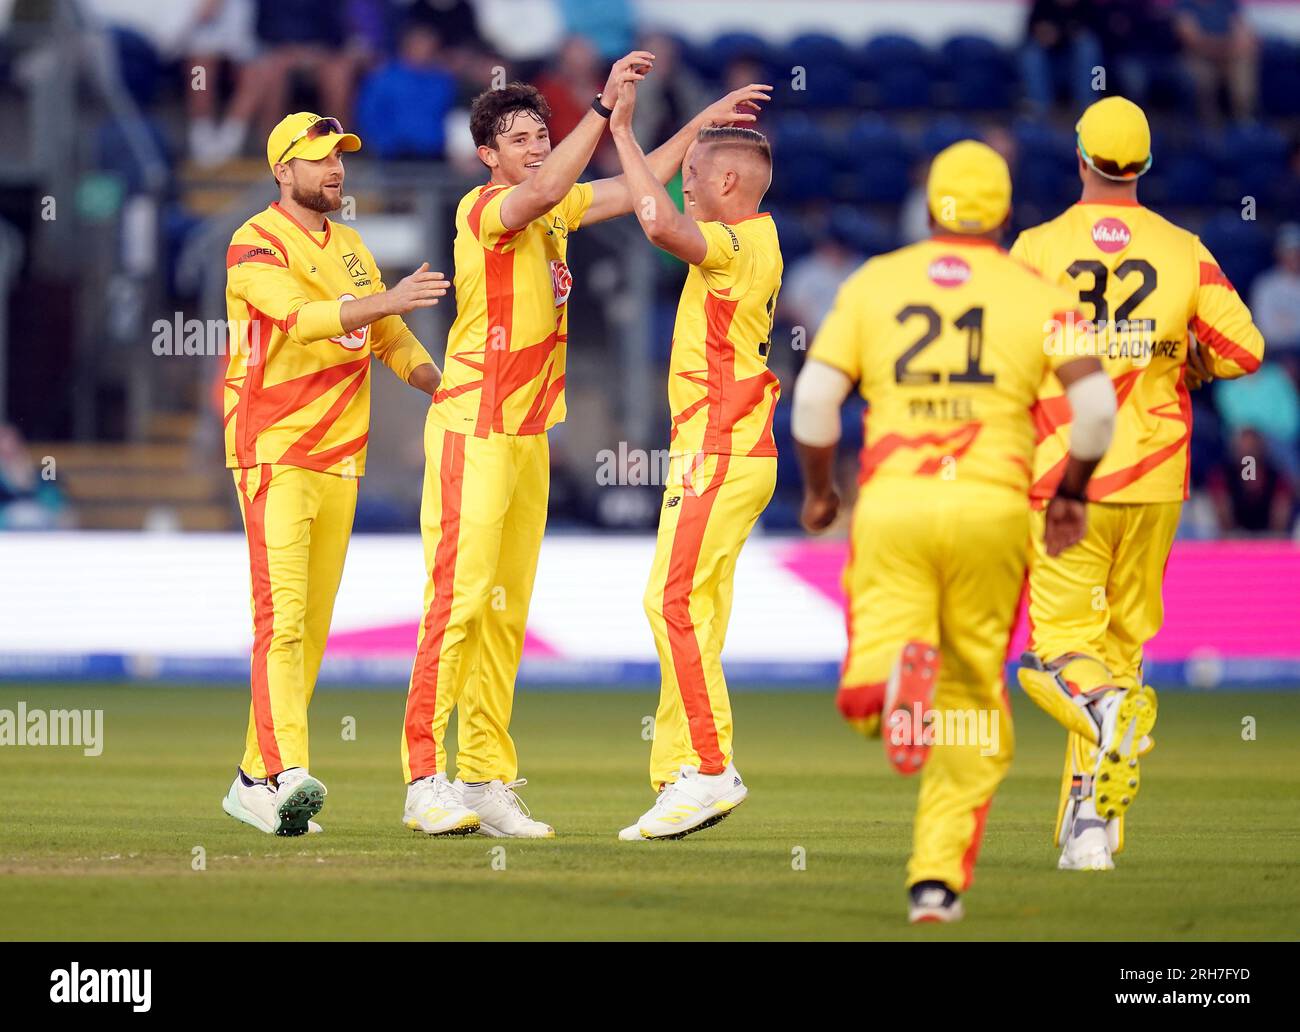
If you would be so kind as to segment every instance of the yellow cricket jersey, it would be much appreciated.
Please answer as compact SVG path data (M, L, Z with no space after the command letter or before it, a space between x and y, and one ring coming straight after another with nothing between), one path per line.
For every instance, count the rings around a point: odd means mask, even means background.
M457 316L449 332L443 380L435 395L430 418L445 430L485 437L493 432L520 435L542 433L566 417L564 392L567 342L567 305L573 282L566 260L568 235L579 227L593 197L591 184L576 184L559 204L521 229L508 230L501 221L501 205L515 187L486 185L474 188L462 198L457 210L454 251Z
M1216 377L1235 378L1257 369L1265 346L1247 308L1204 245L1192 234L1138 204L1078 203L1050 221L1021 233L1010 253L1073 293L1085 316L1094 321L1096 350L1114 384L1119 405L1113 441L1088 486L1089 499L1117 503L1181 502L1187 495L1193 407L1183 377L1190 328ZM1050 497L1066 468L1072 410L1059 383L1047 381L1035 410L1037 443L1032 494L1037 498Z
M1031 409L1047 372L1077 357L1074 333L1086 333L1086 323L1075 319L1073 297L1014 260L991 242L955 236L933 238L867 261L843 284L812 345L810 357L839 369L856 382L868 403L859 482L918 477L982 481L1027 492L1035 440Z
M721 222L697 223L708 245L704 259L689 270L677 311L671 351L668 392L672 423L669 454L730 454L769 457L777 454L772 428L780 387L778 378L768 368L774 313L781 284L783 264L776 227L769 213L758 213L730 225Z
M237 229L228 248L226 297L230 354L224 388L226 466L243 469L265 463L285 464L317 471L361 476L364 472L370 410L369 364L372 352L405 381L416 367L432 360L399 316L391 316L346 334L340 322L341 303L385 290L375 261L354 229L326 220L324 232L312 232L274 203Z

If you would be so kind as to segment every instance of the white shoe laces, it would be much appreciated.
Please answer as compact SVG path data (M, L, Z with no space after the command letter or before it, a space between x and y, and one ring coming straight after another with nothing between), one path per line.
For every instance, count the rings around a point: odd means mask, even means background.
M493 782L488 786L489 793L494 797L500 797L503 802L511 806L525 817L531 819L531 812L521 798L516 794L515 789L524 787L528 783L526 778L520 778L507 783Z

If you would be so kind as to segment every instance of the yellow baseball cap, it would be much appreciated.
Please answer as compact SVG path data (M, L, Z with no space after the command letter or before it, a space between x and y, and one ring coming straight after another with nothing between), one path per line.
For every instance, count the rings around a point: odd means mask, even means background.
M1119 181L1135 179L1149 169L1152 161L1150 127L1142 109L1129 100L1116 96L1099 100L1086 109L1076 125L1078 149L1086 164L1104 178ZM1118 171L1103 171L1095 165L1098 160L1113 164Z
M278 123L269 135L267 143L267 160L273 172L275 164L299 158L318 160L327 156L337 144L347 153L361 149L361 140L354 134L345 132L337 119L308 112L298 112L287 116Z
M937 224L955 232L965 234L986 233L1003 224L1009 214L1011 199L1011 176L1005 160L988 145L974 140L963 140L941 151L931 162L927 184L927 194L930 213Z

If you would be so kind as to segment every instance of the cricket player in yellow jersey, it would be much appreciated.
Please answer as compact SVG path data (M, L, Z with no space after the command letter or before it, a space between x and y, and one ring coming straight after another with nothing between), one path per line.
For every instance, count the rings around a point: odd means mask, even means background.
M626 841L679 838L718 823L747 797L747 789L733 762L731 708L720 658L732 604L734 574L739 553L775 489L777 455L772 429L780 382L767 366L773 319L783 268L776 227L770 215L757 209L771 182L772 162L768 141L760 132L737 125L702 129L686 154L683 170L684 213L679 211L655 175L632 132L635 83L621 89L610 128L630 190L638 200L634 210L650 242L690 264L677 312L669 370L671 425L668 470L654 561L644 600L660 659L661 685L650 763L650 781L658 795L654 805L618 837ZM757 105L751 97L742 121L753 121Z
M1056 827L1061 869L1107 870L1123 845L1123 818L1140 788L1139 756L1152 747L1157 698L1143 682L1143 648L1163 622L1162 580L1188 484L1192 413L1188 389L1214 377L1235 378L1259 368L1264 343L1244 303L1200 239L1138 204L1137 180L1152 164L1149 126L1143 112L1129 100L1112 96L1089 106L1076 126L1081 200L1055 219L1022 233L1010 252L1049 279L1068 288L1096 329L1095 342L1119 401L1115 440L1088 487L1089 527L1081 546L1051 557L1037 543L1031 559L1029 612L1033 634L1019 679L1026 692L1069 730ZM1034 520L1041 531L1044 502L1059 492L1071 427L1071 407L1058 388L1048 383L1035 408ZM1140 711L1115 748L1097 751L1126 707Z
M849 642L838 695L839 710L854 724L882 727L887 759L904 775L923 769L907 880L911 921L952 921L963 916L959 895L969 887L992 796L1010 764L1014 741L1002 671L1023 583L1030 526L1028 493L1034 438L1031 409L1045 375L1054 374L1074 406L1075 420L1061 492L1048 506L1044 548L1056 555L1082 538L1086 517L1082 490L1110 440L1115 397L1096 357L1077 352L1087 324L1069 318L1075 299L1012 259L996 246L1010 211L1010 176L1004 160L984 144L965 140L935 156L927 186L932 238L867 262L843 284L795 385L792 428L805 478L804 526L818 532L834 521L840 503L832 479L840 406L855 382L869 405L846 579Z
M325 646L352 525L359 478L364 472L369 421L370 367L373 354L403 380L432 396L441 374L400 315L436 304L450 285L440 274L421 269L386 290L375 260L355 230L325 217L341 206L344 171L341 153L359 150L362 142L333 119L299 112L280 121L267 140L267 160L279 189L279 200L244 223L233 235L226 256L230 357L224 386L226 463L233 473L249 546L254 641L251 665L252 701L244 757L223 806L229 814L265 832L291 836L320 829L311 819L322 807L326 788L308 772L308 709Z
M569 235L581 227L630 212L633 196L623 176L577 184L603 133L622 83L639 81L653 67L654 55L639 50L617 61L591 111L552 151L546 123L550 108L535 88L518 82L480 95L471 106L471 130L490 181L470 191L458 205L454 251L457 316L449 334L444 381L434 397L425 429L426 471L421 521L428 578L401 744L407 791L404 825L434 836L472 824L493 837L552 837L552 826L531 817L517 796L517 754L508 730L532 587L546 518L549 480L547 429L563 419L568 302L572 281L566 260ZM747 86L712 104L649 157L658 181L671 179L700 127L733 115L736 106L766 89ZM457 780L448 781L443 741L450 713L459 704Z

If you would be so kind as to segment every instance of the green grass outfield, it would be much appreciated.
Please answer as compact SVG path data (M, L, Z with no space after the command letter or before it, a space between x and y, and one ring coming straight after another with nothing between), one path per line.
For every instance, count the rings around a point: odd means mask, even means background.
M736 693L738 761L751 790L749 801L722 825L679 842L623 844L615 834L650 804L641 718L654 709L651 692L520 692L514 722L532 811L558 828L556 841L505 842L505 870L494 870L489 839L429 840L400 826L403 795L397 752L404 698L400 692L321 689L312 707L313 769L330 787L323 836L278 840L229 819L220 808L242 744L247 690L110 685L0 685L0 708L103 708L104 754L90 759L75 748L0 747L0 937L8 939L618 939L623 938L1290 939L1300 927L1300 884L1294 864L1300 845L1300 705L1291 693L1162 694L1157 750L1145 764L1144 790L1131 821L1128 848L1113 874L1060 873L1049 837L1063 749L1061 732L1016 692L1018 757L992 808L964 924L912 929L904 921L903 877L916 784L889 771L877 742L867 743L842 726L827 693ZM1242 720L1255 717L1257 741L1242 741ZM346 716L356 718L356 741L340 736ZM196 846L206 853L206 870L191 869ZM806 870L793 869L794 848L806 850Z

